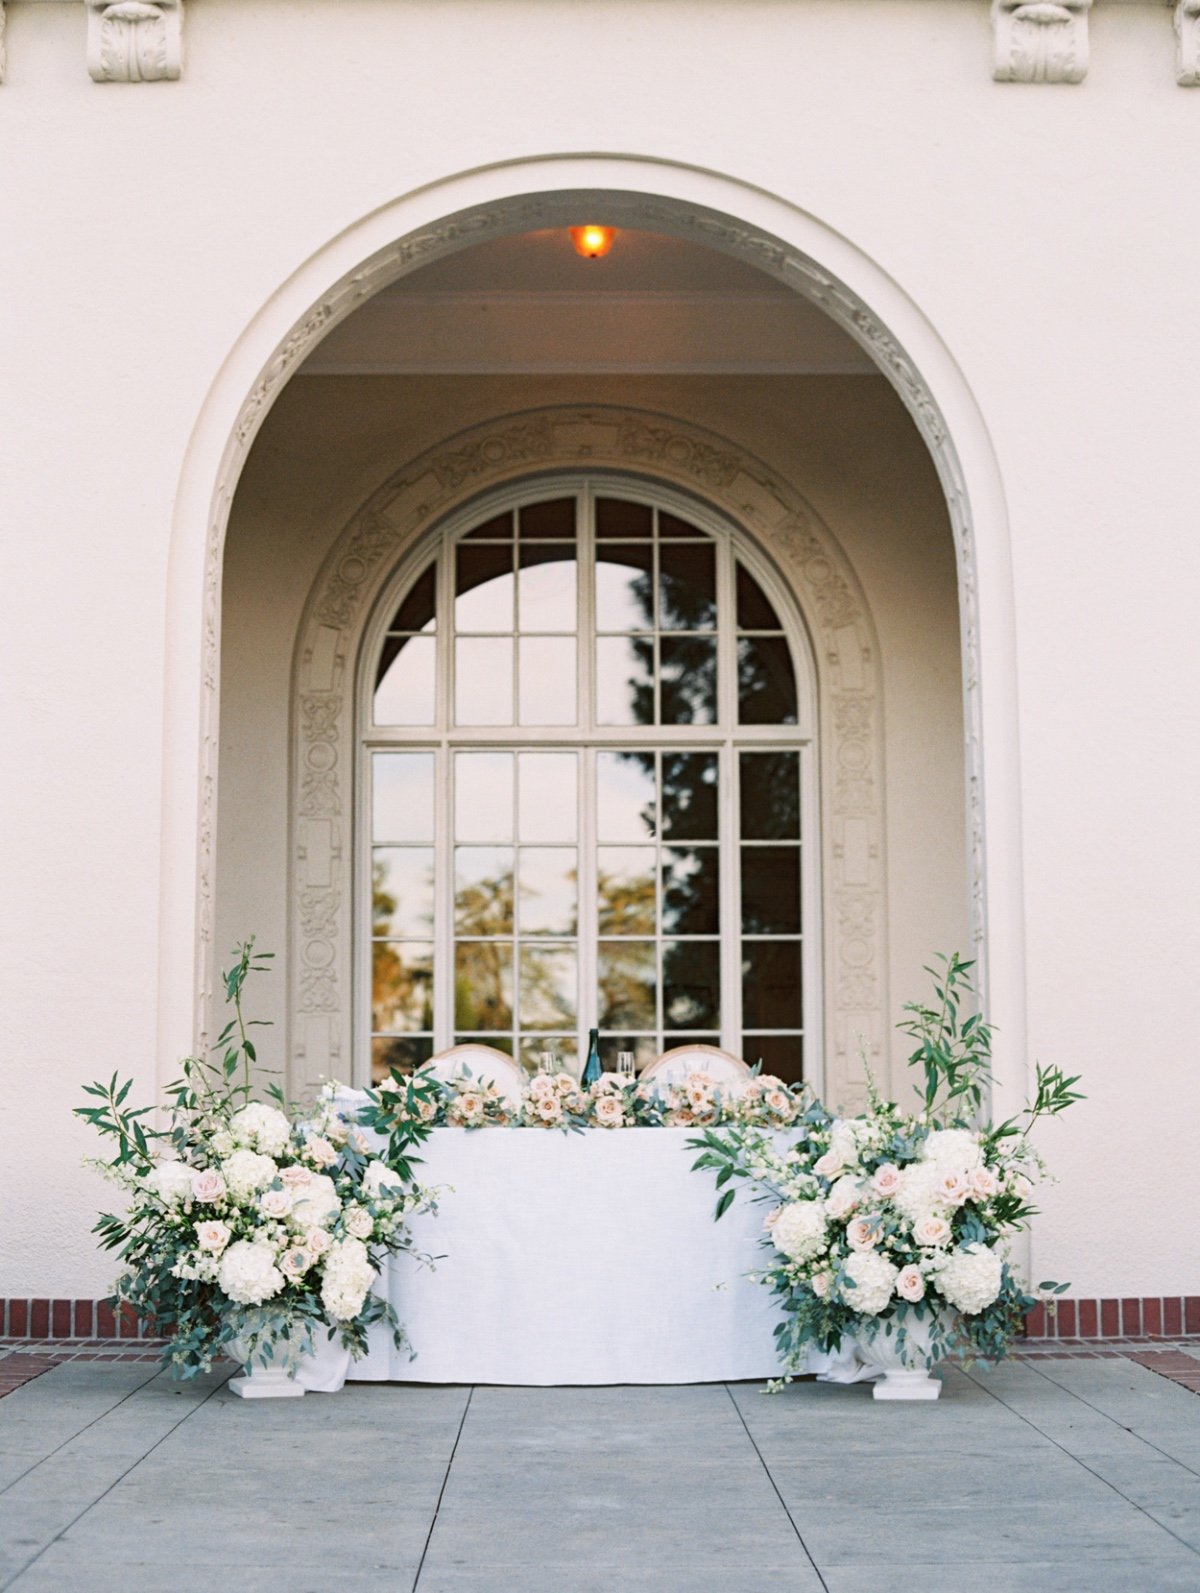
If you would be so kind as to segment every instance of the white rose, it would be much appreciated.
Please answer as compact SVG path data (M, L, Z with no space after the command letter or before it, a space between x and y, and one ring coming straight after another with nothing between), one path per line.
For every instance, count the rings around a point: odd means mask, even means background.
M895 1195L901 1186L901 1177L900 1170L893 1164L889 1163L881 1166L877 1169L872 1178L872 1185L876 1193L883 1198L890 1198Z
M594 1107L594 1115L597 1123L604 1127L615 1128L623 1126L625 1122L621 1098L615 1095L605 1095L597 1098Z
M937 1187L940 1200L948 1206L962 1206L971 1196L971 1185L965 1172L956 1170L940 1172Z
M248 1149L237 1149L222 1164L221 1170L231 1193L238 1198L244 1198L266 1187L275 1180L278 1171L275 1161Z
M192 1198L195 1169L175 1159L167 1159L159 1162L145 1179L145 1186L168 1204L175 1205Z
M337 1152L331 1142L326 1138L318 1134L310 1134L305 1141L304 1153L316 1166L320 1167L332 1165L337 1159Z
M803 1261L811 1259L823 1251L827 1240L827 1226L825 1209L822 1202L814 1200L789 1203L781 1207L771 1228L772 1242L780 1252L794 1261Z
M269 1188L260 1196L259 1207L268 1218L282 1219L291 1212L293 1204L292 1196L286 1189Z
M896 1293L906 1301L917 1302L924 1297L926 1285L921 1269L916 1264L909 1264L901 1269L896 1279L895 1285Z
M828 1150L813 1163L813 1171L817 1176L833 1180L840 1172L843 1164L841 1158L833 1150Z
M972 1171L970 1177L971 1190L974 1197L985 1200L991 1198L998 1190L998 1180L994 1172L988 1168L981 1166Z
M824 1271L813 1275L810 1281L810 1285L815 1295L819 1298L824 1299L828 1297L832 1286L833 1274L828 1271Z
M230 1130L237 1144L273 1157L281 1154L287 1148L291 1135L291 1128L288 1119L281 1111L264 1103L252 1102L240 1109L231 1119Z
M881 1233L878 1220L867 1217L856 1217L847 1225L846 1232L847 1243L854 1249L859 1250L871 1249L876 1245Z
M309 1169L298 1164L292 1164L282 1169L279 1174L279 1178L286 1187L294 1188L310 1184L315 1175Z
M948 1221L941 1216L930 1214L918 1220L913 1227L913 1239L917 1245L925 1248L942 1246L948 1243L952 1235L951 1227Z
M214 1254L220 1254L228 1245L231 1235L231 1230L228 1224L220 1221L205 1221L197 1225L197 1245L201 1250Z
M942 1171L952 1171L969 1172L981 1164L983 1159L979 1134L965 1129L934 1130L927 1136L920 1153L923 1160L933 1163Z
M864 1315L877 1315L887 1307L892 1298L898 1270L893 1264L875 1250L858 1250L849 1256L845 1265L845 1273L850 1285L844 1292L844 1299L851 1308Z
M228 1297L237 1303L245 1305L258 1305L275 1296L285 1285L284 1275L275 1262L275 1252L272 1246L261 1241L240 1240L230 1245L222 1257L218 1275L219 1286Z
M314 1227L307 1230L303 1236L302 1245L309 1255L315 1259L327 1253L333 1244L332 1237L326 1229L319 1227Z
M226 1193L225 1180L216 1169L206 1169L194 1173L192 1180L192 1194L194 1199L204 1203L214 1203L223 1199Z
M296 1281L300 1279L313 1263L314 1258L302 1247L292 1247L283 1254L280 1263L281 1270L290 1281Z
M358 1239L364 1240L371 1236L374 1226L374 1222L369 1212L363 1208L355 1206L348 1209L344 1215L344 1225L349 1234Z
M290 1218L298 1227L309 1228L328 1225L340 1211L341 1205L333 1180L325 1174L314 1174L307 1184L296 1187L291 1195Z
M977 1314L993 1304L999 1295L1002 1286L1003 1264L1001 1257L981 1243L974 1243L946 1255L937 1272L937 1286L949 1303L967 1315Z
M858 1180L850 1175L842 1175L833 1185L826 1200L826 1206L830 1217L839 1220L849 1215L861 1201L861 1188Z

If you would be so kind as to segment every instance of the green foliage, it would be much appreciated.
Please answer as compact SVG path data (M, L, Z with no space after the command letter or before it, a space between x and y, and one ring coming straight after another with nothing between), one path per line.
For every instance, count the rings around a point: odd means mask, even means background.
M907 1061L922 1074L921 1090L926 1117L963 1118L977 1114L982 1107L985 1089L991 1084L991 1047L993 1028L977 1014L962 1017L961 1008L975 993L969 975L974 963L954 955L937 957L943 968L926 967L934 982L935 1004L906 1003L903 1010L912 1015L896 1026L919 1043Z

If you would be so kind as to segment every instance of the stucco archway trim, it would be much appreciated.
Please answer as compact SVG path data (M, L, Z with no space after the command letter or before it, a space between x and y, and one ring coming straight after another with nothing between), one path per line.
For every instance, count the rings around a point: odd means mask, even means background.
M401 559L428 530L472 498L537 472L608 468L641 475L699 496L749 533L780 570L805 620L816 656L821 794L824 1001L823 1088L828 1100L850 1108L863 1103L859 1037L878 1054L887 1017L883 738L877 641L864 596L837 539L793 486L734 443L667 415L605 406L569 406L519 413L457 435L398 470L356 513L331 548L308 601L298 640L293 685L292 835L289 928L291 1086L311 1090L323 1077L349 1075L352 1037L353 802L355 669L365 622Z

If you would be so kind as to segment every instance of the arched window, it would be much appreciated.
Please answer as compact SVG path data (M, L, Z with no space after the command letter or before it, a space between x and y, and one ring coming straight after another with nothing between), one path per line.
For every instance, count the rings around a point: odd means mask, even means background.
M606 1066L625 1048L642 1062L685 1040L719 1044L791 1080L804 1076L804 989L815 984L816 837L811 670L804 635L779 580L728 522L684 496L616 478L547 478L492 496L433 535L385 592L366 642L361 681L359 992L364 1075L415 1065L452 1043L479 1038L532 1066L546 1048L574 1064L588 1028L598 1026Z

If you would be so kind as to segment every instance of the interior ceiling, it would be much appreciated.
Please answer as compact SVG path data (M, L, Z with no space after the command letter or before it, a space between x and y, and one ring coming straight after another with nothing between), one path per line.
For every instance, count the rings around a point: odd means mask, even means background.
M431 263L390 285L332 331L308 359L301 374L671 373L676 374L877 374L868 356L823 313L780 282L741 261L691 242L647 232L618 230L611 253L599 261L577 255L567 229L537 231L488 241Z

